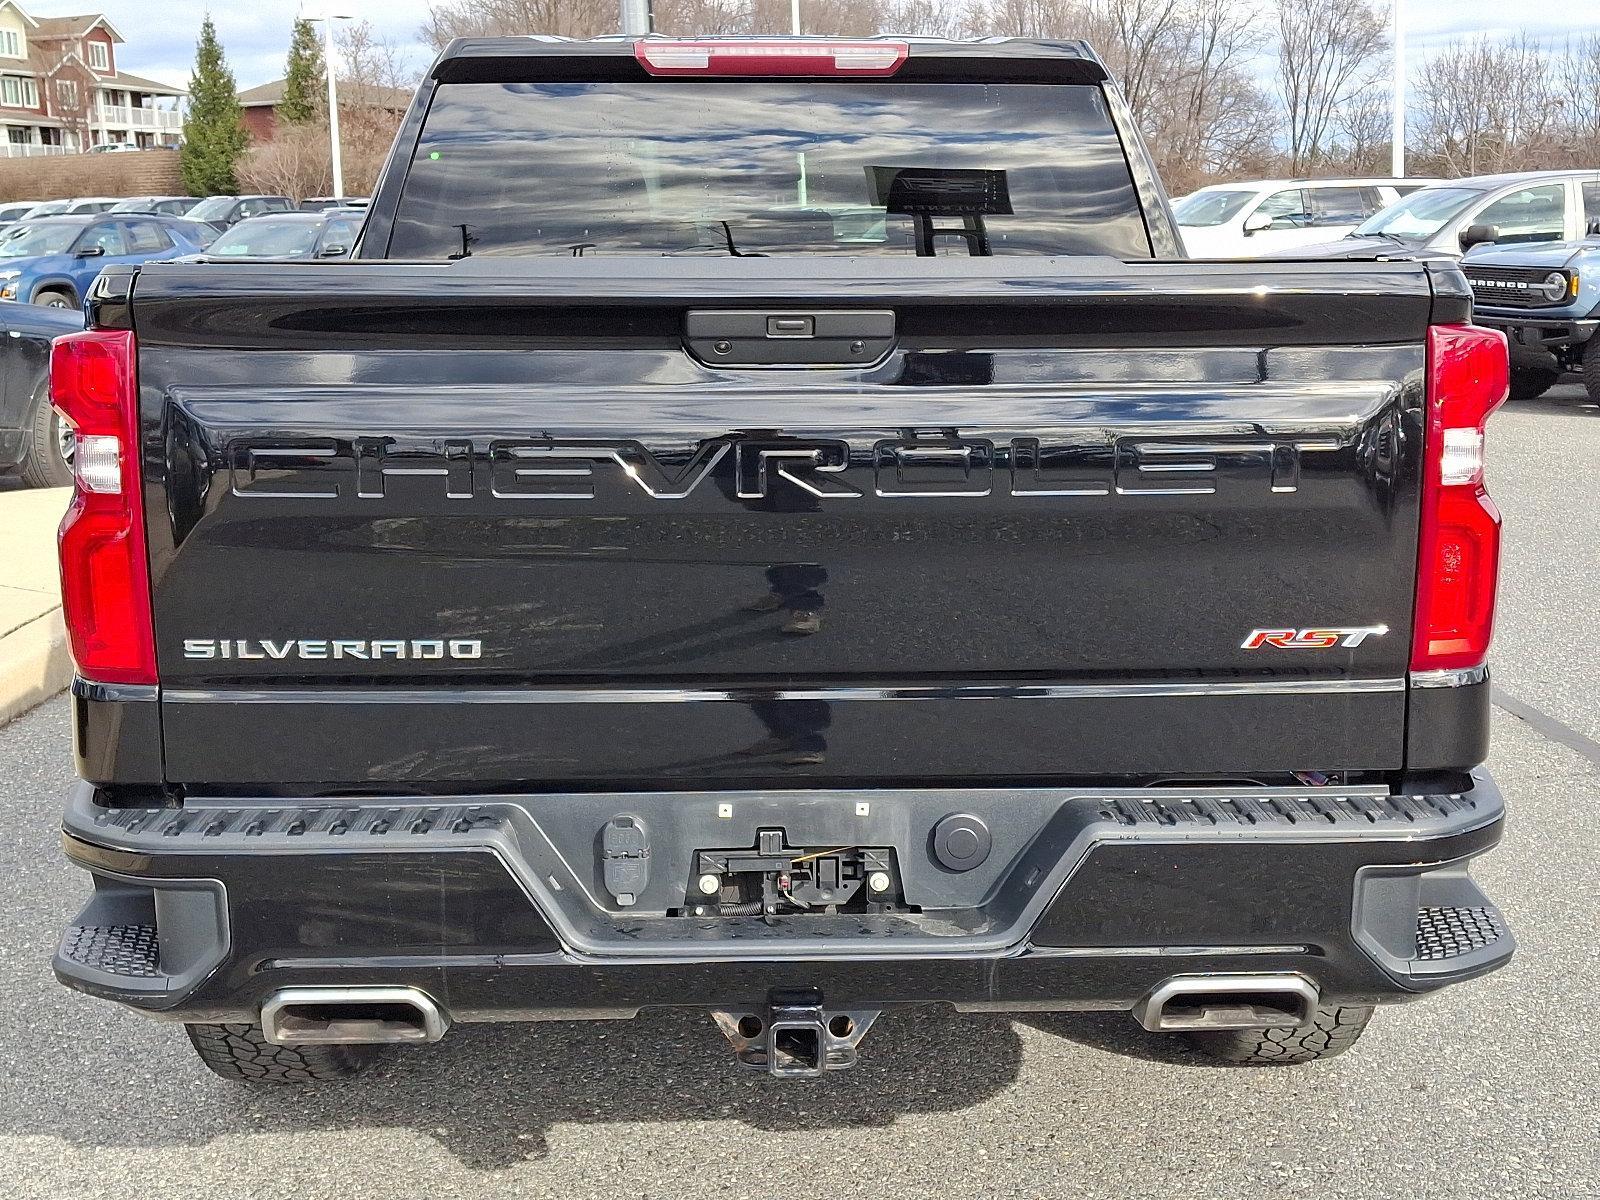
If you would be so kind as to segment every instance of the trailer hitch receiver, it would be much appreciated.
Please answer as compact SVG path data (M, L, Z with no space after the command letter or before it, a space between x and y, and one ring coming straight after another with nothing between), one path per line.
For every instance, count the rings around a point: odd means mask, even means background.
M819 993L774 993L765 1009L758 1011L713 1010L712 1017L733 1047L739 1061L749 1067L765 1070L778 1077L819 1077L826 1071L850 1068L857 1062L857 1047L879 1014L878 1010L827 1009Z

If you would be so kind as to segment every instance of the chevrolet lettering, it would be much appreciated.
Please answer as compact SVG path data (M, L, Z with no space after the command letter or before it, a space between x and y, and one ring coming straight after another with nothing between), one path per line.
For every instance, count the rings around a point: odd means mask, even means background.
M1298 492L1304 455L1339 452L1343 443L1338 432L1282 438L1205 434L1159 440L1114 435L1093 444L1071 436L1006 435L973 439L949 429L876 440L728 435L701 441L680 453L650 449L641 439L489 439L383 436L229 441L227 452L232 494L245 498L381 500L392 497L400 478L431 477L435 491L455 499L490 497L513 500L592 500L607 479L660 501L685 500L725 469L737 481L736 500L766 499L791 489L823 500L876 497L985 497L998 491L1021 498L1214 494L1220 477L1232 469L1274 495Z
M1190 261L1125 99L1084 44L1026 39L535 37L452 41L422 80L346 261L106 265L87 304L89 328L55 340L51 385L78 438L76 494L60 536L81 781L66 804L65 851L94 884L54 957L66 985L184 1026L203 1063L230 1079L293 1082L348 1077L392 1045L437 1041L463 1023L629 1018L647 1008L708 1011L739 1068L820 1077L855 1064L884 1009L940 1003L973 1012L1107 1011L1229 1063L1309 1062L1350 1048L1378 1008L1469 981L1509 961L1513 934L1470 868L1500 840L1505 804L1484 766L1499 525L1486 484L1485 425L1507 392L1505 339L1477 326L1459 264L1394 256L1366 261ZM914 1021L880 1053L924 1037Z

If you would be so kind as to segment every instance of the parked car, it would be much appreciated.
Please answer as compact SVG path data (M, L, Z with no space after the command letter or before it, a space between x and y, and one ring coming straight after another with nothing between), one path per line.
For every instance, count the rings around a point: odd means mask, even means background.
M72 199L63 199L38 203L31 208L26 215L29 218L59 215L74 215L103 212L108 210L118 202L115 198L93 197Z
M1506 393L1504 338L1477 327L1457 263L1186 262L1154 168L1103 64L1078 41L804 40L695 39L453 40L421 84L352 265L153 263L103 276L90 330L57 342L53 387L98 452L60 536L81 780L67 801L62 846L94 888L60 940L53 969L67 986L180 1023L209 1067L237 1082L308 1082L354 1075L385 1046L439 1040L455 1022L628 1017L646 1007L711 1009L738 1063L786 1077L848 1068L881 1009L914 1001L990 1011L1103 1010L1232 1064L1296 1064L1346 1051L1379 1007L1456 985L1505 965L1516 943L1468 864L1500 841L1506 808L1484 760L1500 524L1483 486L1482 430ZM141 1035L82 1011L85 1053L113 1053ZM1519 1007L1485 1017L1461 1038L1523 1032L1538 1016Z
M35 201L23 201L0 205L0 226L8 225L22 218L39 205Z
M297 211L291 199L282 196L264 195L239 196L215 195L199 201L185 215L193 220L204 221L214 226L220 232L241 220L269 213Z
M1207 186L1173 203L1173 208L1187 252L1193 257L1214 258L1258 257L1342 235L1400 197L1425 186L1430 180L1350 179L1293 179Z
M311 197L301 200L299 207L301 211L318 212L331 208L366 208L370 202L368 197Z
M106 265L139 263L196 254L212 241L211 227L179 218L134 215L112 218L103 214L24 219L0 236L0 300L22 301L62 308L77 308L91 283Z
M1343 238L1298 248L1289 256L1320 258L1367 258L1377 255L1459 258L1474 246L1490 243L1507 244L1558 242L1583 238L1600 192L1600 170L1527 172L1473 177L1438 183L1408 195L1367 220Z
M199 198L188 196L142 196L126 198L118 202L107 211L113 214L128 213L154 213L173 216L185 215L200 202Z
M37 206L37 202L27 201L0 205L0 236L8 228L24 217Z
M108 142L96 144L88 148L85 152L94 154L138 152L144 148L133 142Z
M74 444L72 428L51 405L47 382L52 340L58 336L83 329L84 319L82 312L15 304L0 304L0 470L19 469L24 481L33 486L50 487L71 485Z
M327 213L286 213L250 218L236 223L218 237L206 250L204 257L209 261L331 259L348 257L361 226L361 218L348 210L335 210Z
M1513 400L1533 399L1544 393L1568 372L1580 372L1590 401L1600 405L1600 237L1600 184L1585 185L1591 223L1588 237L1574 242L1478 246L1463 259L1462 267L1475 296L1474 322L1503 331L1507 336L1511 359L1510 393Z

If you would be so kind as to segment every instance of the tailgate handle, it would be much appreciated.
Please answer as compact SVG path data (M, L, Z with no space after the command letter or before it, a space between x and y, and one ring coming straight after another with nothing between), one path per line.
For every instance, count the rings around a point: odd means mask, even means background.
M895 345L895 314L890 310L786 310L736 309L728 310L691 310L685 317L685 345L689 353L706 364L745 367L805 366L812 367L852 367L872 365L886 357Z

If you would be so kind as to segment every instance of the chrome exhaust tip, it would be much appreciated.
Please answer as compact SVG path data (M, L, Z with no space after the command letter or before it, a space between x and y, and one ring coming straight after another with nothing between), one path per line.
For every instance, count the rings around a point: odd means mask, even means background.
M442 1038L450 1022L433 1000L419 989L403 986L291 987L277 992L262 1005L261 1022L266 1041L282 1045L382 1044L434 1042Z
M1304 1026L1311 1023L1320 999L1316 985L1302 975L1291 973L1271 974L1226 974L1173 976L1163 982L1132 1008L1133 1017L1141 1026L1152 1032L1170 1032Z

